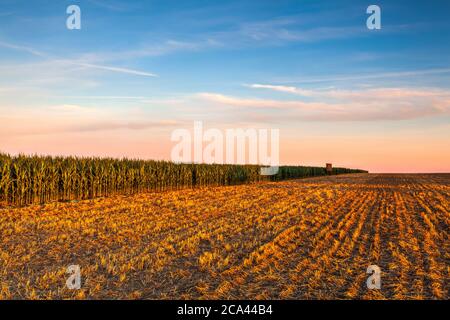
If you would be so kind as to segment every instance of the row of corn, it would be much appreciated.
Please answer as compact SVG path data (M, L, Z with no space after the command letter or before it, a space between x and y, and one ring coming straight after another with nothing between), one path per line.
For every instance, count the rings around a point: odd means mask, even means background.
M89 199L117 194L131 194L146 191L175 189L200 186L221 185L233 185L268 180L275 181L296 178L327 175L325 168L319 167L285 166L280 167L276 175L264 176L260 174L260 166L254 165L191 164L178 164L166 161L138 160L128 159L69 157L33 156L20 155L16 156L0 153L0 203L19 206L23 205L62 201ZM333 168L333 174L363 172L365 171L340 168Z

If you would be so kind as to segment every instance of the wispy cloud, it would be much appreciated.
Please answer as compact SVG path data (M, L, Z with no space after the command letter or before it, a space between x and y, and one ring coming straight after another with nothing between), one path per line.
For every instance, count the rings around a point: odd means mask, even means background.
M200 99L210 102L241 108L269 109L302 110L324 110L324 111L332 109L341 108L330 104L318 103L308 103L301 101L283 101L266 99L248 98L242 98L229 96L217 93L200 93L195 96Z
M113 52L99 52L93 55L108 61L115 61L160 56L181 52L192 52L219 49L258 47L267 47L285 45L296 43L309 43L358 37L368 36L368 32L364 25L358 26L340 26L312 27L304 24L304 17L289 16L261 21L245 22L236 22L229 24L225 30L215 31L205 31L194 34L185 34L175 38L172 33L165 34L163 32L141 44L136 44L134 48ZM406 26L391 26L387 32L396 32L404 30ZM315 20L309 17L308 21L311 23Z
M104 1L102 0L87 0L91 3L96 6L113 11L122 12L132 10L130 9L134 8L129 5L130 2L120 2L113 0Z
M170 39L162 40L157 39L150 41L154 44L148 44L148 43L137 45L136 48L124 50L116 52L100 52L86 56L96 57L101 60L110 61L119 61L161 56L181 52L194 52L209 49L220 48L225 46L221 39L216 38L212 35L206 35L198 38L191 38L183 40Z
M441 89L429 88L418 89L416 88L371 88L363 90L324 89L320 90L307 90L293 86L273 85L252 84L246 86L255 89L265 89L292 94L308 97L341 99L366 100L369 98L384 99L390 100L395 99L419 98L423 97L427 98L436 97L449 97L449 91Z
M3 47L24 52L43 58L50 59L59 63L76 65L82 67L87 68L104 70L113 72L129 74L141 76L152 77L157 77L156 74L143 71L126 68L111 66L106 66L77 60L77 59L70 60L66 59L61 59L48 54L30 47L18 45L10 43L4 42L0 42L0 47Z
M0 41L0 47L16 50L24 52L31 54L35 56L42 57L48 57L48 55L40 51L34 49L30 47L19 45L14 44L6 42Z
M294 122L300 120L329 121L370 121L393 120L408 120L434 116L450 116L450 92L445 90L431 89L385 88L356 91L333 90L315 91L307 91L308 96L313 97L313 101L261 99L255 98L245 98L229 96L216 93L201 93L197 95L198 99L205 101L211 105L220 105L232 107L240 112L250 108L259 117L271 110L279 110L275 113L271 113L272 121ZM269 86L263 86L274 90L303 95L303 92L295 90L291 87Z
M100 131L123 130L121 129L134 130L156 129L166 127L170 128L179 124L175 121L164 120L159 121L137 121L121 122L117 121L113 122L101 122L89 124L77 125L69 127L64 129L64 132L87 132Z
M150 99L150 98L142 96L97 96L91 95L93 96L58 96L61 98L80 99L92 100L90 99L98 100L139 100Z
M98 69L128 74L143 76L152 77L157 77L157 75L153 73L151 73L125 68L115 67L98 65L94 64L79 62L74 62L66 61L69 63L83 67Z
M61 112L67 112L79 114L82 113L86 113L95 112L96 110L92 108L82 106L78 105L64 104L65 105L60 105L52 106L48 107L49 110Z
M331 82L335 82L355 80L368 80L372 79L395 78L401 78L419 76L432 75L445 74L450 73L450 68L437 68L435 69L428 69L408 71L386 72L377 72L361 74L344 75L340 75L321 77L314 77L284 78L276 79L276 83L282 83L286 84L295 83L310 83Z
M296 94L304 96L309 96L313 94L313 91L299 88L291 86L276 85L258 84L251 84L245 86L256 89L267 89L276 91L289 93Z
M0 69L1 79L7 83L11 90L15 90L19 96L21 91L24 92L29 91L28 94L35 93L39 94L39 91L46 95L55 89L59 88L63 89L73 87L75 83L77 88L93 88L98 86L99 84L96 78L99 72L92 68L82 67L59 60L50 60L45 59L33 62L9 63L0 63Z
M339 39L358 36L367 35L366 30L362 27L319 27L300 30L289 28L287 24L281 25L276 21L271 23L269 22L249 24L245 24L241 27L240 32L241 36L245 36L257 41L264 41L268 40L272 42L275 41L300 42L316 42L324 40Z

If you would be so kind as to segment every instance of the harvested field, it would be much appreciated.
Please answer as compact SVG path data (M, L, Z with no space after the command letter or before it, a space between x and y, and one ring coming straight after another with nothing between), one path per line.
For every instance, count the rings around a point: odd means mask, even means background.
M297 180L148 193L63 203L54 203L17 208L7 207L0 209L0 299L51 299L68 298L91 299L109 298L116 299L169 299L173 298L214 299L449 299L450 261L450 174L354 174ZM80 265L82 284L80 291L66 288L66 268L70 265ZM381 268L381 290L368 290L366 268L374 264Z

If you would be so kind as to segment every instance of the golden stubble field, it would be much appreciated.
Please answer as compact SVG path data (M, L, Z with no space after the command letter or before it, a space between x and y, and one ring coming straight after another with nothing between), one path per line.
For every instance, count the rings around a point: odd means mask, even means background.
M450 175L403 175L356 174L279 182L223 187L215 187L142 194L73 202L0 209L0 299L103 299L169 299L173 298L214 299L448 299L450 274ZM368 290L366 286L366 268L373 263L381 268L381 290ZM80 265L82 285L80 290L71 290L66 287L68 265Z

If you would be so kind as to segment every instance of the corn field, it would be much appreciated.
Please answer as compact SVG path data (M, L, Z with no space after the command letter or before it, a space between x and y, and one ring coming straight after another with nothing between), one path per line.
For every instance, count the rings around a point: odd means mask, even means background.
M89 199L117 194L133 194L146 191L157 191L206 186L234 185L269 180L276 181L297 178L327 175L325 167L282 166L276 175L270 176L260 176L260 166L256 165L189 164L178 164L166 161L141 160L88 157L70 157L30 156L20 155L16 156L0 153L0 203L20 206L32 204L41 204L56 201L65 201ZM366 171L342 168L333 168L333 174L352 173L360 173Z

